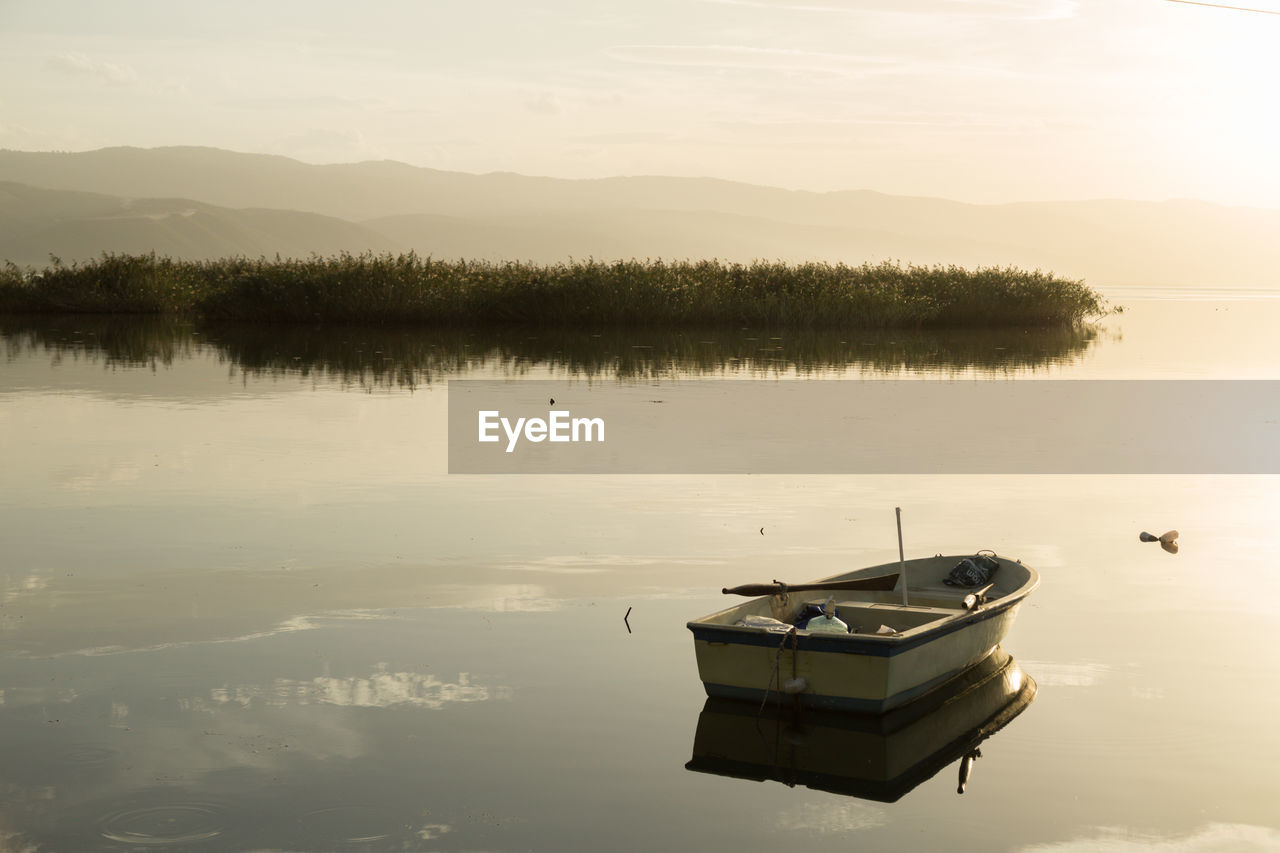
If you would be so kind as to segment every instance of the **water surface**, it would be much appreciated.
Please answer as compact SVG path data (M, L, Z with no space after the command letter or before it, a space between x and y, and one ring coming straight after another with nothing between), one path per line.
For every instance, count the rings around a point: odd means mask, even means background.
M55 851L160 849L419 850L771 849L829 843L874 850L1270 850L1280 847L1274 706L1280 681L1275 519L1280 508L1280 477L1221 476L449 476L446 472L447 381L452 378L560 378L579 383L670 383L692 378L943 378L974 382L1040 379L1280 378L1280 300L1208 292L1121 299L1127 309L1089 333L786 335L765 331L606 333L222 329L90 318L4 323L0 367L0 745L0 849ZM705 709L686 621L723 606L721 586L780 577L797 582L896 558L893 506L903 506L909 555L994 548L1038 567L1043 577L1005 646L1038 688L1034 700L983 744L964 795L956 792L959 757L893 801L687 770ZM1182 532L1177 556L1138 542L1139 530Z

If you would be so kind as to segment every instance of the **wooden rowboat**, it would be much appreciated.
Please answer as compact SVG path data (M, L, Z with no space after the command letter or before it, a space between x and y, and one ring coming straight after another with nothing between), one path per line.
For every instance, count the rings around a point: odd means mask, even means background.
M792 696L802 706L881 714L919 698L986 659L1001 642L1013 624L1018 607L1039 583L1038 572L1016 560L995 556L998 565L985 588L952 587L942 582L965 556L938 556L861 569L756 598L687 623L693 634L699 674L708 696L750 700ZM829 597L834 599L837 618L848 625L848 634L807 630L809 618Z

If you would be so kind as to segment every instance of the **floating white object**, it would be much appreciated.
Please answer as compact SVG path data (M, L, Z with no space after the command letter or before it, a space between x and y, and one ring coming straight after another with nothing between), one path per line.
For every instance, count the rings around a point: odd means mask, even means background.
M796 695L804 691L807 686L806 680L802 677L798 677L790 679L783 683L783 692L789 695Z

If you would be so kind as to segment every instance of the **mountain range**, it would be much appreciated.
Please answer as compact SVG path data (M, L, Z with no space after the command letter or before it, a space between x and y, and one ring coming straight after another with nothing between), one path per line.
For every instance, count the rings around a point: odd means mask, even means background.
M864 191L804 192L712 179L665 177L630 177L572 180L499 173L480 175L426 169L389 161L317 166L282 157L195 147L111 148L79 153L0 151L0 257L23 266L44 267L52 254L67 263L109 252L148 252L190 259L406 251L438 257L553 262L573 258L639 258L872 262L894 259L912 263L1034 267L1098 285L1192 285L1216 287L1275 287L1280 283L1280 211L1181 200L1154 202L1112 200L982 205Z

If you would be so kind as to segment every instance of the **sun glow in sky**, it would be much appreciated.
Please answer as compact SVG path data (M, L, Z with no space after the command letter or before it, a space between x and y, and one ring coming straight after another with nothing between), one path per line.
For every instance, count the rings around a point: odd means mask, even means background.
M0 147L27 150L84 150L107 146L207 145L328 163L387 158L440 169L582 177L639 174L709 176L811 190L866 189L976 201L1181 197L1280 208L1280 114L1273 105L1280 74L1280 16L1154 0L643 0L407 0L185 3L152 0L0 2ZM1280 0L1252 0L1241 5L1280 12Z

